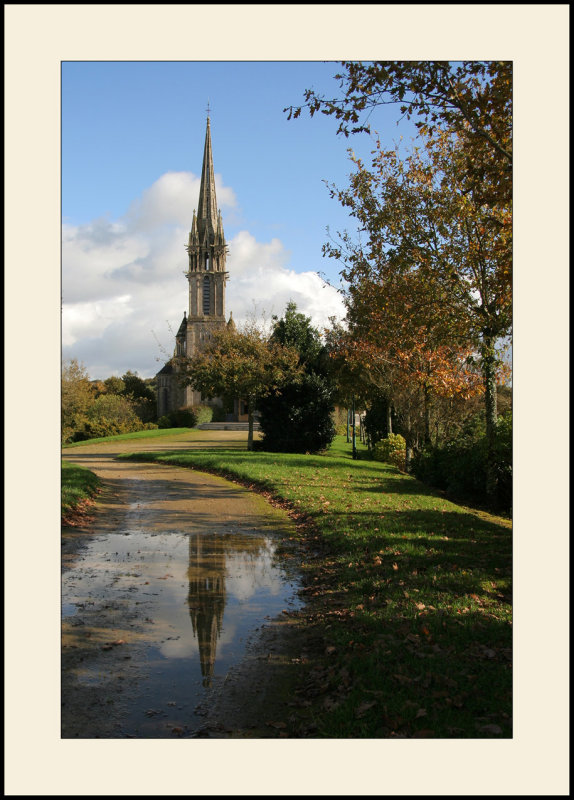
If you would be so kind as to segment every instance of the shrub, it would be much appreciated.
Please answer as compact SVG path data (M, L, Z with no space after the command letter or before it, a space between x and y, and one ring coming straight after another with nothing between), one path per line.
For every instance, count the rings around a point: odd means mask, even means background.
M178 409L170 413L169 416L172 423L171 427L184 427L193 428L197 423L197 418L192 407Z
M104 394L95 399L87 412L87 421L85 431L85 438L95 438L127 433L143 429L143 424L136 414L130 401L126 398L119 395Z
M405 468L406 448L406 442L403 436L399 434L392 434L382 439L373 446L372 451L372 455L375 460L392 464L404 472Z
M321 451L329 446L335 435L335 428L332 417L332 388L328 379L315 373L309 373L297 384L291 384L284 387L279 395L271 395L260 400L258 406L260 413L260 424L263 434L262 449L268 451L310 453Z
M197 422L197 418L192 406L187 408L183 408L172 411L158 419L157 428L164 429L175 427L186 427L191 428L196 426Z
M214 410L212 406L200 404L192 407L192 410L195 415L196 421L196 425L198 425L211 422L213 418L213 414Z
M441 446L429 447L416 456L413 465L413 472L418 479L458 497L481 503L486 503L487 457L487 444L484 419L481 413L469 421L455 439ZM512 412L509 410L498 418L494 454L497 478L496 507L501 510L510 511L512 504Z

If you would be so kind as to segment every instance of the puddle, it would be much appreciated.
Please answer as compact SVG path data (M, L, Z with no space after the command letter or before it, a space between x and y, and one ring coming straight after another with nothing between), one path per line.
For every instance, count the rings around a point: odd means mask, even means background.
M249 638L267 619L298 606L296 579L278 562L275 526L283 524L275 516L253 525L253 519L232 520L220 526L192 526L190 531L148 529L150 508L141 502L131 504L120 532L99 535L86 544L73 567L62 578L63 653L67 655L63 680L63 737L173 737L173 730L190 736L201 727L201 717L212 694L223 690L229 670L243 659Z

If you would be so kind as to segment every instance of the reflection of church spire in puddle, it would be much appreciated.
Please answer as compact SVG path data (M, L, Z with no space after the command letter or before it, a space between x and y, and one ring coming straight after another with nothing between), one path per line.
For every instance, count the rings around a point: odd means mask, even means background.
M189 587L188 602L193 631L198 641L201 671L203 678L203 685L209 688L213 675L216 656L217 640L221 632L226 599L225 584L225 541L217 535L207 535L191 534L190 538L189 551Z

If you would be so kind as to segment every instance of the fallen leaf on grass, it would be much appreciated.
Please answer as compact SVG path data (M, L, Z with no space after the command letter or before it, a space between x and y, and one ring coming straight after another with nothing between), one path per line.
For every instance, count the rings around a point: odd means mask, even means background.
M483 733L486 733L495 735L499 735L503 733L502 729L498 725L494 724L484 725L479 727L478 730Z
M365 702L361 703L355 711L355 717L359 718L365 715L367 711L368 711L376 705L376 701L372 701L370 702Z

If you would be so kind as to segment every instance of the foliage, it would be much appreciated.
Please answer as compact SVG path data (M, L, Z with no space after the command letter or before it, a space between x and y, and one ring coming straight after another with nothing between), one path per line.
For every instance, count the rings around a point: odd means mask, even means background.
M157 415L157 405L155 393L145 381L138 376L136 372L127 371L122 377L124 385L124 390L120 393L132 401L134 410L143 423L154 421Z
M88 421L87 412L94 399L94 391L85 367L75 359L63 363L61 382L61 410L62 442L67 443L77 440L83 436Z
M211 406L203 404L198 405L190 407L196 418L196 425L212 422L214 415L214 408Z
M284 383L280 391L259 399L260 425L263 437L257 449L284 452L316 452L328 446L336 433L332 416L334 408L334 387L328 371L328 358L326 349L321 341L319 332L312 327L310 318L298 312L295 303L289 301L282 319L276 319L270 341L276 345L290 348L297 354L299 371Z
M312 671L297 667L301 684L292 700L303 697L308 707L291 706L286 731L295 736L354 738L506 738L512 736L512 536L508 522L454 504L420 482L380 462L351 459L351 446L340 436L325 455L255 453L246 459L244 449L209 448L134 454L133 459L186 466L225 475L287 502L299 522L298 534L313 553L303 564L306 604L292 620L317 631L323 646L313 653Z
M338 134L369 132L368 117L376 106L396 104L402 117L417 119L416 125L423 135L431 135L437 130L448 128L461 137L466 156L462 174L467 188L479 192L486 202L510 204L512 196L512 62L498 61L482 62L410 61L376 62L341 62L344 72L335 75L343 95L332 99L326 98L309 89L304 92L305 102L303 106L286 108L289 119L298 117L306 106L312 117L318 111L339 120Z
M87 439L115 435L143 429L143 424L135 412L132 403L126 398L119 395L104 394L96 398L87 411L87 422L81 438Z
M387 436L375 444L372 449L372 455L375 460L391 464L403 471L405 470L406 444L404 437L399 434L391 434Z
M124 384L124 389L123 394L133 400L145 399L155 403L155 395L143 379L138 376L137 372L133 372L129 370L120 378Z
M484 414L477 414L467 422L459 433L451 440L439 446L429 447L416 456L413 465L413 471L417 478L445 491L455 497L483 504L487 504L496 509L510 512L512 504L512 411L509 410L498 418L494 447L494 467L496 471L496 493L493 498L486 495L486 480L488 464L488 449Z
M123 379L119 377L115 376L111 376L103 381L104 390L109 394L124 395L126 390L126 386Z
M483 380L488 446L487 493L495 494L494 442L496 422L496 380L500 361L496 347L511 331L512 185L512 64L508 62L343 62L344 73L338 75L342 96L328 100L307 89L303 106L287 109L290 116L298 117L306 105L312 117L318 110L339 120L339 132L347 134L369 130L360 117L380 104L397 103L403 116L416 118L422 147L405 159L383 147L378 137L370 170L354 157L357 169L347 191L330 190L357 220L359 229L366 234L366 244L352 242L344 233L338 246L326 245L325 252L345 263L342 275L349 283L348 305L352 333L349 357L372 365L377 387L389 393L395 406L396 387L408 393L402 409L403 429L410 445L417 433L413 418L423 418L423 443L430 441L430 413L435 398L473 391L478 365Z
M421 419L423 443L430 441L431 412L435 397L467 397L484 390L488 437L491 442L496 418L497 343L510 334L512 319L511 264L511 221L509 208L484 205L461 182L462 166L465 156L460 140L450 132L436 133L433 139L426 139L423 151L414 150L408 158L401 158L397 151L384 152L379 143L369 170L357 158L349 189L331 191L359 222L367 240L354 244L346 233L340 236L341 245L326 244L325 252L344 263L342 274L350 286L347 297L349 332L346 345L349 358L366 362L373 383L391 397L396 409L399 394L403 393L403 427L408 442L417 439L416 418Z
M278 452L313 453L325 449L331 442L335 434L335 428L332 416L333 405L332 398L332 387L327 377L314 372L304 374L299 381L283 387L280 394L267 396L259 402L260 424L264 439L257 443L257 449Z
M214 333L207 347L192 358L180 358L181 371L185 382L201 392L204 397L211 398L223 395L229 395L244 399L248 406L249 420L248 449L253 449L253 416L258 400L278 391L288 381L296 381L299 374L297 351L269 338L252 322L241 329L227 327Z
M196 427L198 421L197 416L194 406L177 409L167 413L158 419L158 428L162 429L171 428L191 428Z

